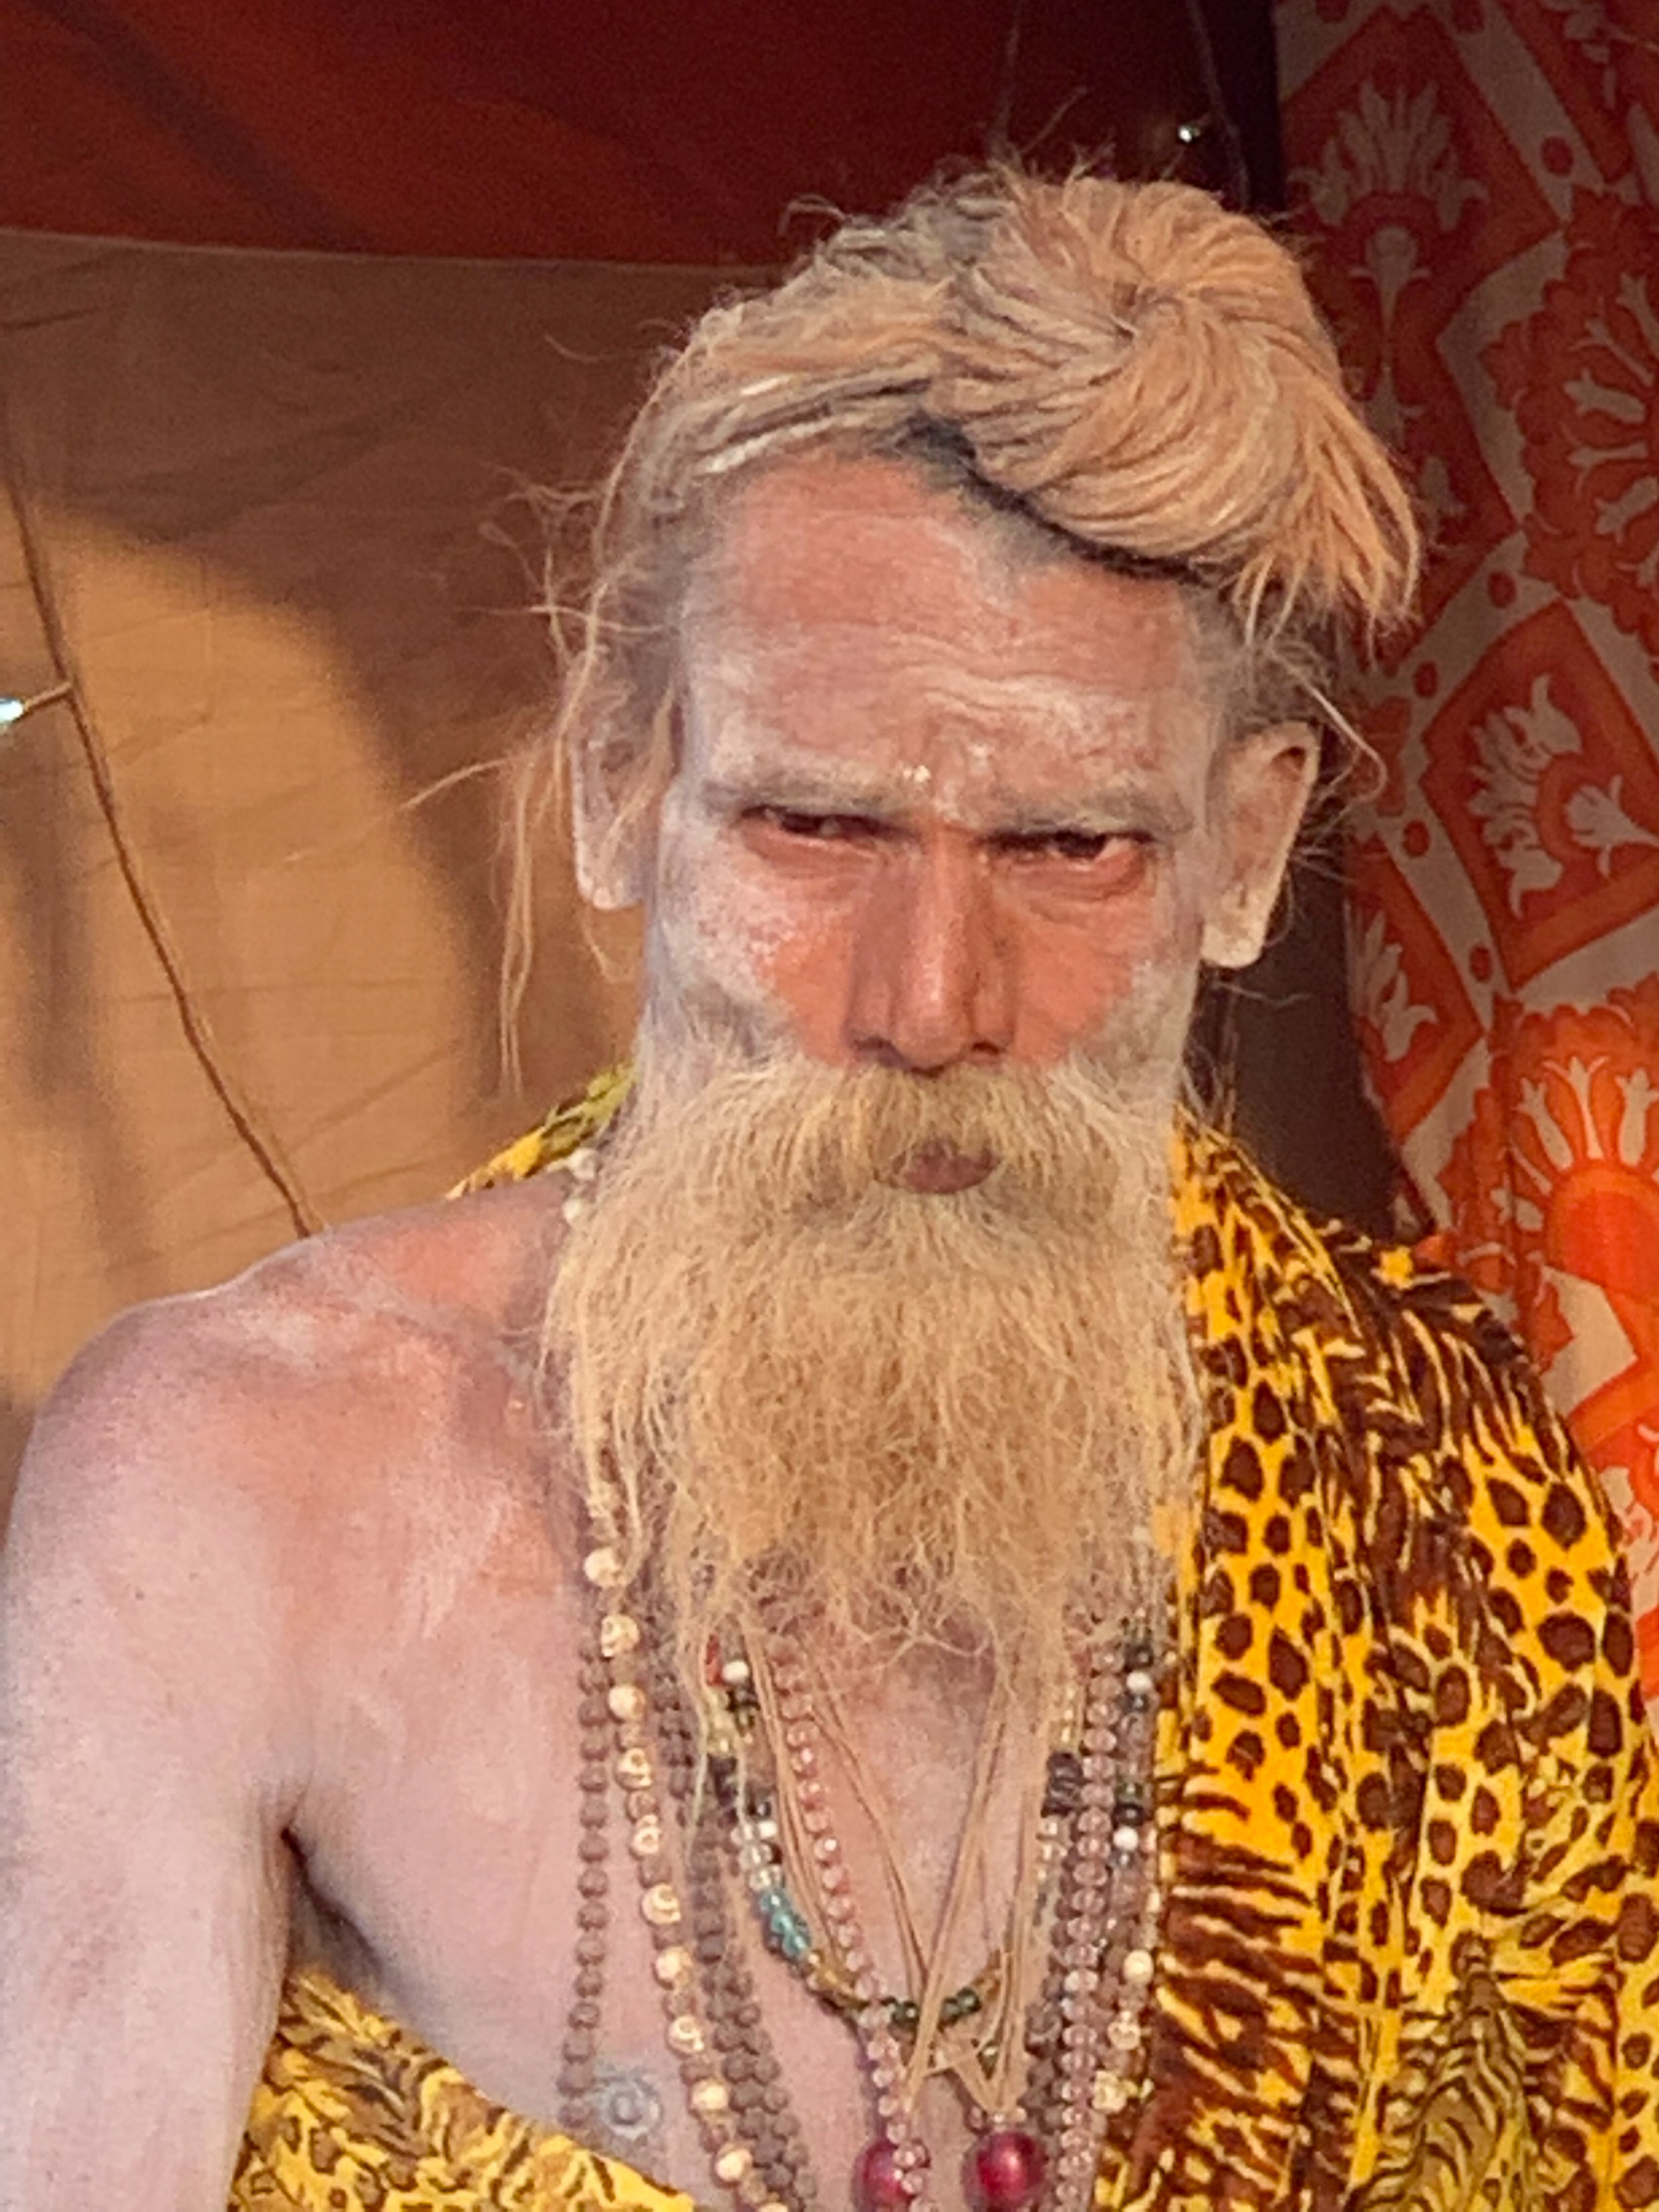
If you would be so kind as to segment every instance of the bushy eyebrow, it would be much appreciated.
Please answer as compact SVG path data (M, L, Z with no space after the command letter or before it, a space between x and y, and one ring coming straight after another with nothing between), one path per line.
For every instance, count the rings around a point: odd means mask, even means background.
M1138 781L1127 781L1064 802L1029 802L1011 797L1006 805L999 808L994 798L986 810L994 835L1024 837L1079 830L1094 833L1136 832L1170 841L1184 836L1193 826L1192 812L1174 794Z
M1174 793L1142 778L1127 777L1066 799L1032 798L991 789L969 826L978 834L1022 839L1065 832L1111 833L1130 831L1171 841L1185 836L1193 826L1190 811ZM891 776L860 775L855 769L840 773L780 764L775 769L757 769L749 775L710 780L704 794L715 811L732 816L762 808L784 812L841 815L884 823L899 823L928 789L925 782L910 788L898 787Z
M782 811L830 812L879 820L895 819L905 811L905 795L895 792L890 780L832 775L781 765L775 770L758 769L747 775L711 780L704 785L705 797L716 811L734 815L762 806Z

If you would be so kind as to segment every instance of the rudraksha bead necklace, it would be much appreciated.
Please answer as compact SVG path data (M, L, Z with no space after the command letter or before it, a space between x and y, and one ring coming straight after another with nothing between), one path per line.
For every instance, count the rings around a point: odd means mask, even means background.
M1069 1821L1045 1997L1024 2028L1042 2096L1018 2094L1019 2067L998 2064L995 2051L945 2053L939 2069L956 2074L965 2090L977 2072L983 2101L969 2114L977 2138L969 2156L969 2188L987 2212L1017 2212L1046 2196L1055 2204L1087 2203L1107 2124L1127 2100L1141 2042L1140 2018L1152 1985L1158 1911L1151 1779L1157 1715L1157 1646L1150 1629L1136 1624L1104 1651L1097 1637L1085 1678L1079 1748L1051 1755L1042 1809L1043 1840L1052 1849L1055 1821ZM814 1889L820 1938L798 1905L792 1935L806 1936L805 1960L830 1953L859 2004L854 2018L883 2130L857 2161L854 2192L864 2212L890 2205L930 2206L928 2153L913 2109L919 2067L903 2043L904 2014L878 1992L851 1896L843 1854L829 1825L810 1698L798 1661L775 1668L779 1787L794 1791L799 1829L810 1841L795 1887Z
M804 2145L726 1910L712 1807L697 1799L697 1743L665 1656L672 1647L669 1625L629 1610L614 1514L600 1512L584 1571L600 1602L595 1661L583 1670L578 1968L559 2081L574 2124L589 2107L607 1917L604 1835L606 1769L619 1789L666 2016L665 2034L717 2180L750 2212L808 2212L817 2198ZM979 2112L967 2179L983 2212L1087 2206L1106 2129L1133 2094L1152 1979L1158 1910L1152 1784L1160 1651L1152 1630L1135 1624L1085 1679L1079 1748L1050 1756L1040 1840L1059 1868L1048 1976L1026 2032L1032 2072L1025 2100L1013 2110ZM821 1942L793 1897L806 1949L835 1959L834 1982L846 1988L881 2131L856 2161L853 2191L862 2212L934 2212L928 2151L907 2094L906 2015L880 1996L823 1806L816 1749L798 1713L778 1766L830 1849L812 1855ZM665 1820L659 1768L665 1768L678 1819ZM684 1872L674 1880L671 1825ZM615 1753L602 1749L604 1716Z

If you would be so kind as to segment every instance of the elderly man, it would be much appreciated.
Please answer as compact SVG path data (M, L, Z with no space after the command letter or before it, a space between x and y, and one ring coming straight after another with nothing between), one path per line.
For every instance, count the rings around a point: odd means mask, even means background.
M600 508L594 587L558 719L588 895L647 910L647 999L631 1085L602 1083L493 1189L283 1253L224 1290L129 1316L82 1358L43 1418L17 1509L9 1571L0 2200L8 2212L586 2206L902 2207L1648 2205L1659 2200L1656 1798L1613 1529L1510 1341L1457 1285L1306 1218L1178 1106L1183 1042L1200 965L1245 966L1259 951L1315 769L1316 640L1334 617L1397 612L1413 559L1404 495L1350 405L1291 258L1263 231L1183 187L977 178L834 239L775 293L711 313L647 399Z

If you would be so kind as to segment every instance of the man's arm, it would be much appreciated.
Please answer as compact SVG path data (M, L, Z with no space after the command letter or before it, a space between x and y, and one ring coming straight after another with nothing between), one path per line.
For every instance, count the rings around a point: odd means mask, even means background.
M149 2212L222 2212L251 2089L270 2033L285 1943L287 1855L281 1838L301 1770L291 1623L281 1571L283 1515L270 1489L282 1407L261 1403L258 1364L227 1348L194 1301L130 1315L86 1354L44 1412L24 1468L0 1588L0 2212L76 2212L142 2205Z

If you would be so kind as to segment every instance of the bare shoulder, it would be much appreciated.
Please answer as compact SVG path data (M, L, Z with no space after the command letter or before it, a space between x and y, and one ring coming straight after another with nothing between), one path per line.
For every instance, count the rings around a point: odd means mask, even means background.
M471 1369L516 1372L537 1352L543 1299L563 1224L548 1194L532 1184L349 1224L277 1251L224 1285L131 1308L104 1329L75 1360L42 1411L37 1433L46 1443L67 1423L88 1436L104 1431L149 1435L154 1424L227 1416L238 1421L253 1403L280 1424L297 1413L307 1419L392 1392L401 1405L410 1387Z
M395 1542L401 1492L437 1508L459 1483L473 1488L526 1480L540 1421L534 1411L542 1310L563 1222L550 1189L532 1184L350 1224L278 1252L224 1285L137 1307L118 1318L77 1358L41 1412L21 1478L10 1536L17 1555L117 1522L134 1544L177 1543L194 1529L231 1579L252 1549L266 1579L278 1568L271 1547L300 1548L283 1563L298 1574L305 1551L350 1546L354 1531L372 1526Z
M528 1509L539 1465L530 1407L539 1315L560 1211L551 1194L529 1188L360 1224L278 1255L221 1289L134 1310L87 1348L45 1408L27 1456L0 1570L0 2203L220 2203L273 2014L288 1937L289 1870L319 1802L342 1801L345 1717L362 1707L392 1716L414 1656L443 1685L457 1679L457 1634L444 1642L433 1623L472 1621L465 1597L538 1541L544 1587L557 1572L546 1518Z

